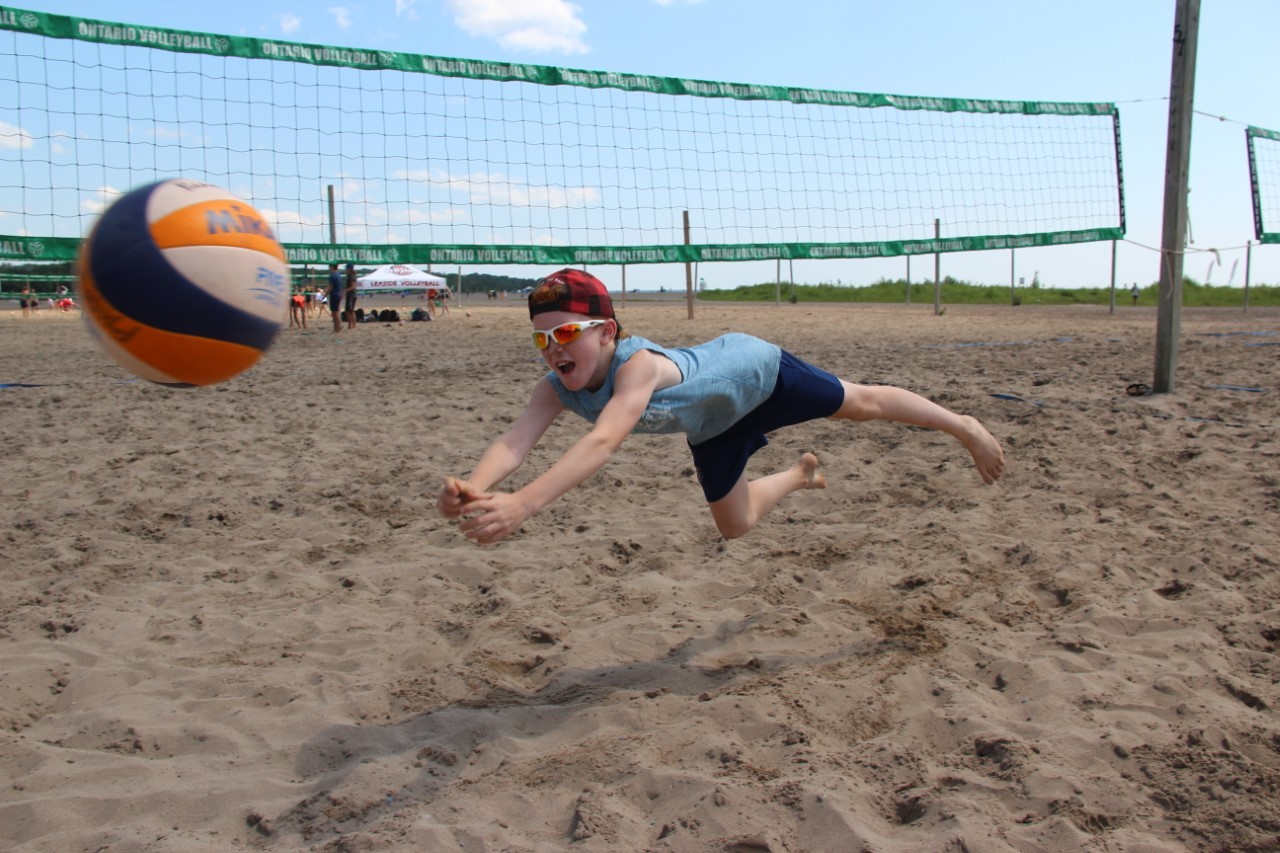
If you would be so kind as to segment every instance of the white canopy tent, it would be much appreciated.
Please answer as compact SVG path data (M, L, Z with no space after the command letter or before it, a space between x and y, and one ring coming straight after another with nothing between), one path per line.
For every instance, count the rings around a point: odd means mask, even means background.
M441 293L449 291L446 279L405 264L393 264L379 267L372 272L357 279L357 289L366 292L418 290L435 290Z

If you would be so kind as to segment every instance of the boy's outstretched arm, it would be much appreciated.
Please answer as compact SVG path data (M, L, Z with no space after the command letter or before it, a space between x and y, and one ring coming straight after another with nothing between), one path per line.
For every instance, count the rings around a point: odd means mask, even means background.
M549 469L526 486L513 493L487 493L464 502L462 512L467 518L460 524L464 534L478 544L491 544L513 533L531 516L588 478L602 467L630 433L644 412L660 378L659 356L645 351L633 356L616 374L614 392L591 431L580 439Z
M520 467L529 452L564 408L545 377L536 384L529 403L512 427L500 436L486 449L469 478L445 477L437 499L437 509L445 518L458 518L468 503L486 494L488 490L504 480Z

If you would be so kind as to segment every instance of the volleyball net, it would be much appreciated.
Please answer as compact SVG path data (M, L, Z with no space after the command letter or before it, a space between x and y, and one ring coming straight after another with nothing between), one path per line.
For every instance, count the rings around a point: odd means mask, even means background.
M1256 239L1263 243L1280 243L1280 132L1250 126L1245 130Z
M181 175L222 186L253 204L272 223L292 263L601 264L872 257L1037 246L1120 239L1125 227L1118 111L1113 104L932 98L706 81L461 59L181 31L0 8L0 260L71 259L96 216L121 193L144 183Z

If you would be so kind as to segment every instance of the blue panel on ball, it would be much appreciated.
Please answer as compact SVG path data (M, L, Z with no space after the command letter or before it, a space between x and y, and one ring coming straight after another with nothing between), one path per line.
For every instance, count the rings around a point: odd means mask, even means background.
M137 322L170 332L220 340L264 350L269 346L279 329L279 324L252 315L219 300L189 281L171 265L152 240L147 219L147 202L160 181L131 191L115 202L100 219L91 236L88 254L90 272L100 292L116 309Z

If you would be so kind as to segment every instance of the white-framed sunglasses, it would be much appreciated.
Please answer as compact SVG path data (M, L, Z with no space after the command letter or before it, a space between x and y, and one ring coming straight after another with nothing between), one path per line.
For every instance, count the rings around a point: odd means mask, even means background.
M561 346L567 345L578 339L584 331L609 322L602 319L564 323L549 330L533 330L532 335L533 341L538 350L544 350L548 348L552 341Z

